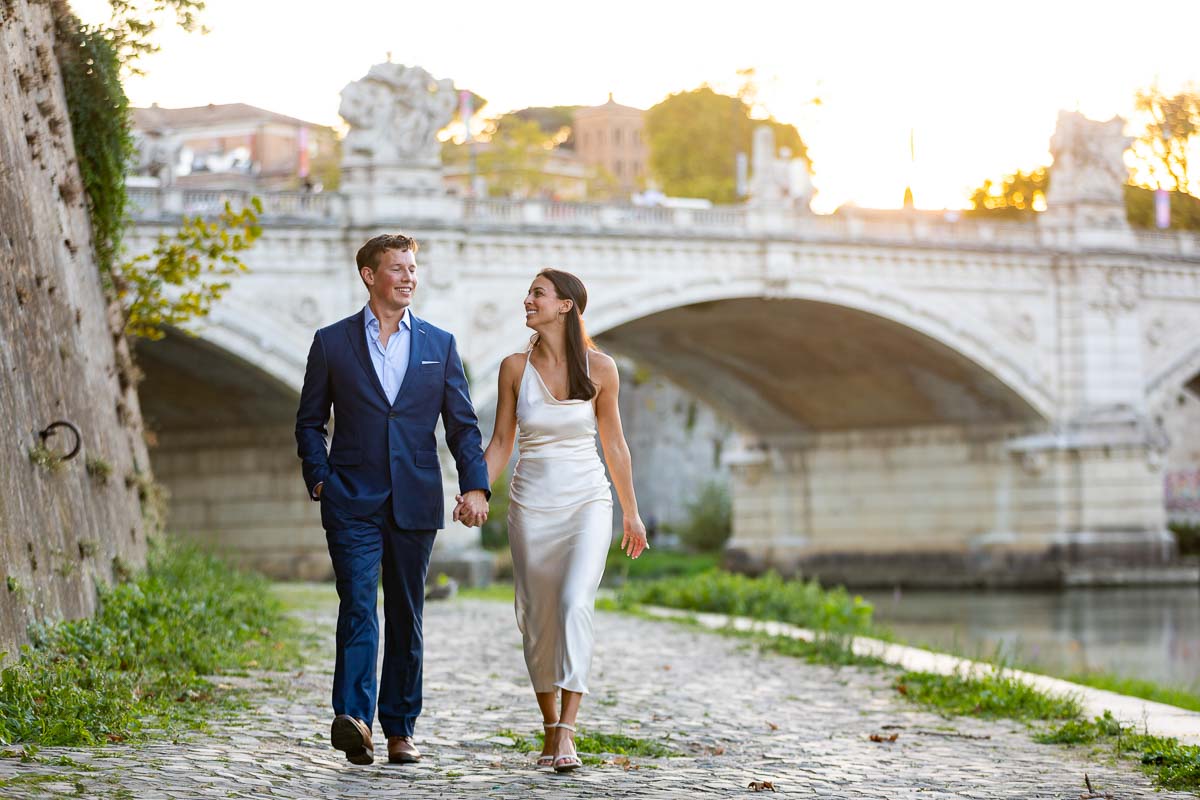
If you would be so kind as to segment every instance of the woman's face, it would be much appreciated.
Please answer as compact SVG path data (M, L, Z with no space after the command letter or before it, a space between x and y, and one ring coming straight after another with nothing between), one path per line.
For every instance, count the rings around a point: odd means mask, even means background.
M554 286L548 278L539 275L532 283L524 301L524 306L527 326L535 329L558 321L560 313L569 310L572 301L557 298Z

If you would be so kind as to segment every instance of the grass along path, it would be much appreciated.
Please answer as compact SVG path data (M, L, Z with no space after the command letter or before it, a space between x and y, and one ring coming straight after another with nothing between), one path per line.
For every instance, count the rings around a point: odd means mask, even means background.
M305 641L299 622L285 617L281 605L271 597L268 580L236 570L217 557L169 540L152 542L146 568L126 582L101 589L98 610L92 618L31 627L31 643L0 669L0 745L77 746L133 741L181 730L202 730L214 716L243 707L247 696L220 677L245 676L250 671L290 669L301 661Z

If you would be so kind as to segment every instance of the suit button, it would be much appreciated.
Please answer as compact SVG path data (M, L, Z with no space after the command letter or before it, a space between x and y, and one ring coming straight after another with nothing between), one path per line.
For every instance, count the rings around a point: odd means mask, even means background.
M396 418L397 415L394 413L389 413L388 417L389 419L393 419Z

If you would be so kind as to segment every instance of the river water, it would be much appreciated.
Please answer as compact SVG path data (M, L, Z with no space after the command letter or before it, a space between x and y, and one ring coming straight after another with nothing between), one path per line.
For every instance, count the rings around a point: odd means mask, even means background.
M1192 587L1096 589L1072 589L1055 592L932 592L928 591L862 592L863 597L875 604L875 619L907 643L991 658L999 649L1011 662L1035 666L1063 674L1098 670L1123 677L1147 680L1200 693L1200 586Z

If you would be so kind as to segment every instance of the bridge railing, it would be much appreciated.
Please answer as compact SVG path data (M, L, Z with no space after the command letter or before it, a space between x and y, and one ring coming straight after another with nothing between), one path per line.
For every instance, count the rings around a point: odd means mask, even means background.
M1075 248L1069 234L1033 223L995 222L960 216L955 212L939 213L849 209L835 215L818 215L802 210L745 206L722 206L707 208L648 207L614 203L564 202L536 199L448 198L447 221L482 227L555 228L563 230L675 235L713 235L732 238L767 235L802 241L851 241L904 246L977 247L1031 251ZM257 196L263 201L263 221L325 225L350 222L348 197L336 192L253 192L245 189L129 188L130 212L137 222L163 222L184 215L216 216L228 201L237 209ZM1191 234L1133 231L1103 240L1117 246L1166 256L1200 258L1200 237Z
M685 209L612 204L534 200L511 200L488 198L468 198L463 201L463 218L466 223L543 225L598 230L613 228L636 231L666 229L690 229L703 227L726 232L748 229L744 209L737 207L702 209Z
M1139 245L1139 249L1156 254L1189 257L1193 258L1200 257L1200 235L1193 233L1165 233L1154 231L1140 231L1136 234Z
M334 222L344 217L344 198L335 193L287 192L260 192L238 189L197 189L128 187L129 210L134 220L150 222L182 216L215 216L223 211L227 202L236 210L248 205L252 197L259 197L263 205L262 217L271 219L322 222Z

